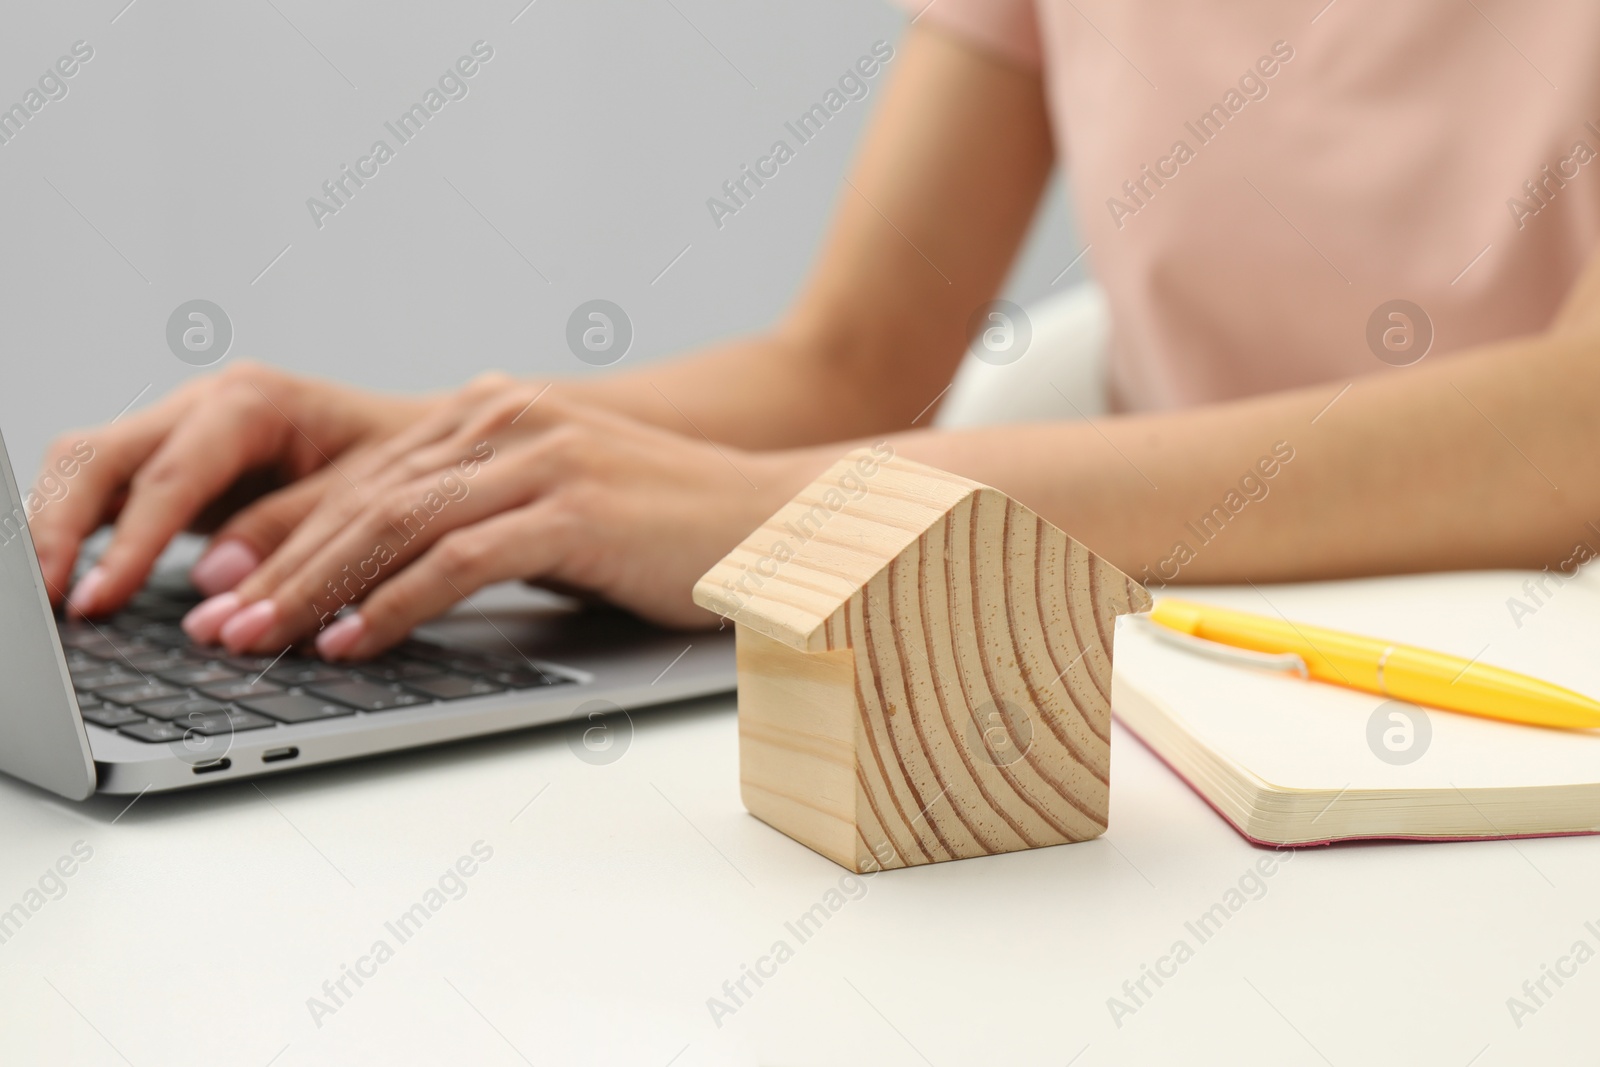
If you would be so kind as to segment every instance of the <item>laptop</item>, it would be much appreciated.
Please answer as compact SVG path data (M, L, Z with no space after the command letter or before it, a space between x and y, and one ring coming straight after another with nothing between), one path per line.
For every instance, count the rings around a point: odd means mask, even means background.
M488 589L370 662L329 664L295 647L275 656L230 656L222 649L193 644L177 623L199 597L182 576L186 569L165 564L123 611L106 618L67 620L52 612L4 442L0 441L0 771L70 799L186 788L570 720L588 721L569 737L578 756L599 764L620 757L632 733L628 710L729 691L735 684L732 626L720 632L680 633L662 630L616 610L582 610L514 584Z

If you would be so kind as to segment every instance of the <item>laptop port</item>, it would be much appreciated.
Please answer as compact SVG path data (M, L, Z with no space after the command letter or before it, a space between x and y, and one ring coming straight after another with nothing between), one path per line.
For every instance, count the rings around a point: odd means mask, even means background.
M261 759L263 763L271 763L290 760L297 758L299 754L299 748L292 746L266 750L262 754Z
M225 771L231 767L231 758L221 758L193 765L193 774L200 775Z

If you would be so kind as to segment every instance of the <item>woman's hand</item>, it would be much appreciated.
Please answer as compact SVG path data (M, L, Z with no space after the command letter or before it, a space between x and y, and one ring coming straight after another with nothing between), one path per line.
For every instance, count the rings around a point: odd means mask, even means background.
M316 632L318 650L329 659L368 657L401 640L412 628L487 584L517 578L600 596L652 620L674 626L706 625L714 618L691 602L693 581L826 466L829 455L806 452L750 453L688 438L500 379L468 414L441 411L382 447L389 461L361 476L327 484L318 504L270 556L233 590L197 606L183 625L197 641L219 640L234 652L274 653Z
M97 429L64 435L49 448L35 491L44 503L30 514L31 532L52 603L62 600L83 540L106 522L115 520L115 532L104 554L67 598L76 614L101 614L116 610L145 582L154 563L174 535L187 528L210 529L231 514L223 540L196 565L192 577L204 593L229 588L276 548L340 475L366 470L378 443L420 419L435 401L389 397L289 375L258 364L237 363L222 373L190 382L151 408ZM271 495L240 513L237 508L265 492Z

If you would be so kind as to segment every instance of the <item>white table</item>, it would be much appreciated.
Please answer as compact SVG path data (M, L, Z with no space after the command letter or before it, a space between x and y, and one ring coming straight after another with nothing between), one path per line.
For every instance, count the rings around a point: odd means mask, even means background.
M561 727L347 766L171 795L65 802L7 779L0 782L0 910L11 905L80 840L94 853L0 950L0 1063L153 1065L454 1064L1079 1064L1487 1064L1593 1062L1600 962L1587 962L1517 1028L1505 1002L1580 939L1599 949L1600 841L1590 838L1428 845L1360 845L1299 851L1204 944L1185 928L1273 852L1249 846L1120 726L1115 734L1111 832L1095 842L886 873L865 882L802 943L786 926L840 887L844 871L753 819L739 805L734 703L726 698L637 715L630 748L609 766L581 762ZM481 840L493 856L403 943L387 928ZM706 1001L783 939L794 951L734 1013L715 1023ZM1182 938L1194 953L1118 1027L1107 1003ZM319 1025L306 1004L382 938L393 950Z

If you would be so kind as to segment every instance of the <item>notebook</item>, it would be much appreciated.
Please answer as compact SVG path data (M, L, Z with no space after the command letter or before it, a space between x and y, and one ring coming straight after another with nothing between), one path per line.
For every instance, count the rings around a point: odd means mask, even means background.
M1245 837L1262 844L1308 845L1363 838L1451 840L1600 832L1600 733L1549 730L1391 702L1386 698L1264 670L1218 662L1163 642L1146 617L1120 618L1115 645L1112 702L1116 716ZM1184 588L1181 597L1430 648L1539 677L1600 698L1600 574L1551 570L1456 573L1281 586Z

